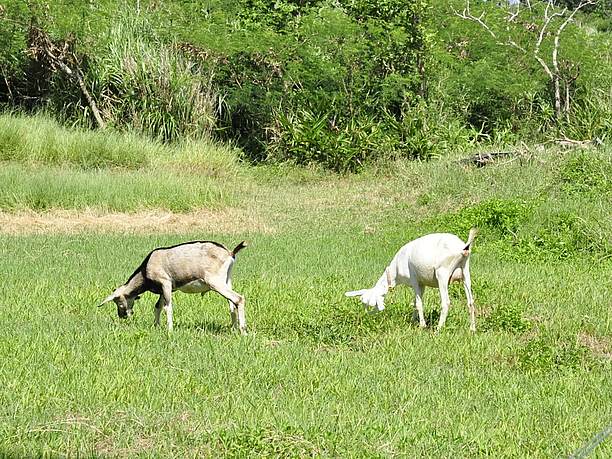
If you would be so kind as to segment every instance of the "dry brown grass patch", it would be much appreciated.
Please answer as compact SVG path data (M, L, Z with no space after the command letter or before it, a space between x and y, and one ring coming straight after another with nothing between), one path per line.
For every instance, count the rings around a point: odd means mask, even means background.
M163 232L173 234L199 232L216 232L234 234L249 232L274 233L274 229L253 213L238 209L226 209L218 211L204 210L181 214L157 210L132 213L105 213L96 211L55 210L44 212L23 211L15 213L0 212L0 233L12 235L61 233L72 234L85 232L146 234Z
M608 338L602 337L597 337L590 334L586 332L580 332L578 335L578 343L586 347L596 356L601 357L608 360L612 360L612 342Z

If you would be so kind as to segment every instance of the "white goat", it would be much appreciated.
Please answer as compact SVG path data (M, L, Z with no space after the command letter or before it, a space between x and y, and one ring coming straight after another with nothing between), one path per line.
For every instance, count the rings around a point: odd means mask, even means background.
M155 323L158 327L162 306L166 312L168 329L173 330L172 291L178 290L188 293L205 293L211 290L215 291L228 300L233 328L239 328L241 333L246 334L245 298L231 289L231 270L237 253L247 244L243 241L230 251L220 244L209 241L192 241L169 247L158 248L149 253L124 285L120 286L98 306L112 301L116 302L118 316L124 318L132 315L134 301L139 299L139 295L147 291L160 295L155 307Z
M408 284L415 290L415 306L418 313L419 323L422 328L426 326L423 309L423 297L426 286L438 288L441 299L441 312L437 328L438 332L443 326L446 320L450 304L448 290L449 282L463 280L470 316L470 330L474 333L476 329L474 301L472 296L469 265L471 246L477 233L476 227L469 231L468 241L464 242L456 235L445 233L437 233L426 235L410 242L400 249L373 288L347 292L347 297L360 296L367 309L376 307L378 311L384 310L384 296L389 289L399 284Z

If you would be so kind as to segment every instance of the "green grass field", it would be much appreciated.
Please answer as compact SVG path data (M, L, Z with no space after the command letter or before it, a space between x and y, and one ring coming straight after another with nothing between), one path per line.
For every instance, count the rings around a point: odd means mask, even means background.
M251 168L235 165L233 170L207 174L206 159L193 159L190 166L164 175L165 168L150 160L137 167L88 168L50 161L35 165L25 158L1 164L0 211L9 216L0 232L2 332L0 338L0 456L174 457L566 457L612 422L611 207L612 203L610 149L582 152L540 152L477 169L461 166L454 157L427 163L400 162L355 176L338 176L288 167ZM152 248L193 239L212 239L230 246L246 238L251 245L239 254L233 275L235 289L246 296L249 336L241 337L231 331L227 304L220 296L175 294L175 332L152 328L154 296L144 295L130 320L118 320L114 306L96 308L97 303L126 279ZM358 301L342 296L347 290L372 286L400 245L430 231L455 231L464 239L471 224L481 227L472 258L473 288L479 313L475 336L468 332L468 315L462 288L452 287L452 309L439 336L412 323L412 292L404 286L390 293L384 313L367 315ZM174 210L181 219L202 206L219 211L219 224L182 232L94 230L64 232L60 229L11 232L11 216L28 209L43 220L71 208L75 220L84 212ZM62 190L39 206L26 192L62 173L62 182L83 184ZM425 297L428 322L435 323L439 309L438 292L429 288ZM612 457L612 438L596 448L591 457ZM197 199L189 193L192 189L216 190ZM5 177L13 177L13 201Z

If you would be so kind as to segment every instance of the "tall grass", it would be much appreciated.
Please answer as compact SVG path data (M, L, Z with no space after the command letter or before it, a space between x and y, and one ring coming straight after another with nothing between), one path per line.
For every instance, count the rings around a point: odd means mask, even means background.
M140 137L127 135L111 135L102 132L63 128L55 121L45 116L33 117L4 113L0 115L0 161L35 162L58 165L67 163L86 168L97 168L113 166L128 168L136 168L146 166L155 155L155 150L159 148L155 143Z
M2 114L0 120L0 209L7 210L86 209L132 211L155 208L183 212L203 207L216 209L232 202L233 190L225 186L225 181L237 180L241 173L234 149L204 141L187 141L164 144L141 135L109 131L91 131L77 128L67 129L44 115L30 116Z
M96 170L92 171L63 167L47 167L12 164L4 164L0 169L0 209L11 211L30 210L68 209L130 212L149 209L163 209L179 212L184 212L201 208L217 209L232 204L234 197L233 191L227 188L218 180L204 176L192 176L166 170L129 171L125 170Z
M232 146L216 144L206 140L186 140L165 144L136 133L120 133L111 129L104 131L94 131L78 128L66 128L51 118L43 114L29 116L12 113L2 113L0 117L0 161L9 161L23 163L38 163L50 165L68 165L85 169L95 169L114 167L129 169L163 167L177 168L184 171L198 172L204 175L231 175L237 173L237 152Z
M99 98L104 117L111 124L121 127L126 126L164 141L177 140L183 137L194 138L209 138L216 121L217 97L211 86L211 75L201 72L194 62L188 61L170 44L164 43L154 32L155 26L147 16L127 6L102 39L88 72Z

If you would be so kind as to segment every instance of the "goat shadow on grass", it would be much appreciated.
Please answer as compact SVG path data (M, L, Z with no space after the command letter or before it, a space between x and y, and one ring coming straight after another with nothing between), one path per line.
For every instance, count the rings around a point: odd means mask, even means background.
M440 310L436 309L429 310L424 310L424 317L427 324L427 328L431 328L437 326L440 316ZM415 308L412 314L410 324L412 327L419 328L419 318L418 313Z
M441 312L439 309L432 309L424 312L426 322L427 322L428 325L434 324L432 325L437 325L439 321ZM418 312L416 318L417 318L416 322L418 325Z

